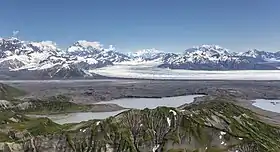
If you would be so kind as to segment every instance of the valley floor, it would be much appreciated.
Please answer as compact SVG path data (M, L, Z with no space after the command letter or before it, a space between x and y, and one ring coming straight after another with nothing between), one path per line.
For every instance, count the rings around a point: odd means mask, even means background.
M272 117L275 121L280 122L280 115L276 113L264 111L253 106L251 100L256 99L280 99L280 81L258 81L248 80L244 81L236 80L230 80L226 81L218 80L213 80L209 81L203 80L195 80L183 81L179 80L175 81L157 80L140 80L118 79L105 79L103 80L63 80L59 81L55 80L41 81L5 81L5 83L18 88L24 90L28 93L26 96L19 98L37 98L41 99L57 95L64 95L71 98L71 102L79 104L91 104L103 101L109 101L114 99L127 98L152 98L167 97L187 95L197 94L210 95L220 95L229 94L234 97L242 99L240 104L256 111ZM120 107L116 106L101 106L95 111L111 111L120 110Z
M103 101L108 101L114 99L125 98L156 97L154 98L198 94L215 94L220 93L224 90L231 92L235 96L247 99L280 99L280 81L274 80L267 81L263 80L262 81L252 80L147 80L125 79L101 79L99 80L62 80L30 81L26 80L22 81L21 80L3 81L1 82L26 91L28 93L25 97L36 97L40 98L57 95L65 95L73 98L72 102L79 103L93 103Z

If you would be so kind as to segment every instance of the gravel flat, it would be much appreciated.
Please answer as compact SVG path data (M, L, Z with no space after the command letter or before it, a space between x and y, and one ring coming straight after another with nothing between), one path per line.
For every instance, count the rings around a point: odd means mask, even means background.
M29 92L28 96L39 97L45 97L60 94L62 94L73 97L73 102L80 103L93 103L101 101L106 101L114 99L129 97L167 97L194 94L210 94L223 93L222 90L227 90L233 94L233 95L247 99L257 99L261 98L268 99L280 99L280 81L209 81L196 80L188 81L176 81L154 80L123 80L125 79L115 80L106 79L97 81L87 80L81 80L77 81L73 80L61 81L10 81L4 82L5 83L19 88Z

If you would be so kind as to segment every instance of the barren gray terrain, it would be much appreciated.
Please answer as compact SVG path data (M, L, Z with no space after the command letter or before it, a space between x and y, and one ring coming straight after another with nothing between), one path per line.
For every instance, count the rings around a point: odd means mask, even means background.
M28 95L24 97L34 97L41 98L56 95L65 95L72 98L72 102L79 103L93 103L101 101L106 101L114 99L139 97L150 98L169 97L182 95L203 94L208 95L223 94L225 91L233 96L242 98L243 99L280 99L280 81L208 81L195 80L187 81L176 81L154 80L146 80L112 79L98 80L60 80L38 81L4 81L2 82L26 91L27 91Z

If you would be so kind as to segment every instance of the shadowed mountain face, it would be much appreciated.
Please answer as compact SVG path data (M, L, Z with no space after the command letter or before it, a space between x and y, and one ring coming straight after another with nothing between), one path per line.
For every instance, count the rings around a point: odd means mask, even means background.
M88 71L90 70L110 66L124 62L133 64L134 63L140 63L152 62L157 63L159 68L181 69L196 70L277 70L279 66L280 52L275 52L277 53L256 50L256 49L242 53L230 52L226 49L215 45L202 45L188 49L181 54L169 53L164 52L154 49L146 49L138 51L134 53L125 54L117 51L112 45L106 48L98 42L78 41L64 50L57 47L56 43L50 41L34 42L23 41L16 38L9 38L5 39L0 39L0 68L2 75L0 75L0 79L13 79L14 77L13 73L17 73L20 79L24 75L29 75L38 79L62 79L75 78L96 77L96 75Z

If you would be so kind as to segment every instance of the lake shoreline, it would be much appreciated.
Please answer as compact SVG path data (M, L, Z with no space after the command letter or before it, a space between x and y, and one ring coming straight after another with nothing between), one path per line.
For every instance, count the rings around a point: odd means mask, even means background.
M95 112L97 111L91 112L77 112L60 114L40 115L29 115L27 116L34 117L46 117L57 123L61 124L68 123L78 123L82 121L86 121L96 119L103 119L107 118L111 116L114 116L124 111L131 109L144 109L146 108L150 109L154 109L158 107L172 107L176 108L186 103L190 103L193 102L196 97L201 97L201 95L188 95L184 96L171 97L161 98L128 98L118 99L111 101L107 101L93 104L98 105L107 103L108 105L113 104L125 108L121 110L111 111Z

